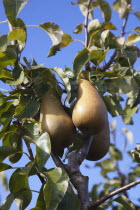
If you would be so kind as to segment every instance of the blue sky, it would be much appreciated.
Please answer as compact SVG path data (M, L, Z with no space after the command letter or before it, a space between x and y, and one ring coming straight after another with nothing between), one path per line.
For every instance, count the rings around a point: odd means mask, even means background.
M41 1L35 0L29 2L19 16L24 21L26 25L38 25L45 22L53 22L59 25L62 30L66 33L70 34L74 39L79 39L84 40L84 32L80 35L76 35L72 32L75 28L76 25L84 22L84 16L80 12L78 6L72 6L69 0L43 0ZM38 64L43 63L45 64L45 67L60 67L64 69L65 66L72 68L72 63L74 58L79 50L83 48L81 42L77 41L72 42L69 46L64 49L55 56L48 58L47 59L47 55L52 44L52 43L49 37L44 31L39 28L35 27L27 27L27 44L23 52L22 57L26 56L27 59L29 59L33 56L38 63ZM127 125L129 126L124 125L120 117L116 117L117 123L117 139L119 147L123 146L123 137L121 132L121 128L124 127L131 130L134 135L134 141L133 145L129 145L128 148L131 149L140 141L139 129L140 115L138 114L134 116L134 120L135 124L133 126ZM83 174L88 175L90 179L89 183L89 187L91 190L92 185L102 180L99 175L99 169L86 169L83 164L81 167ZM126 31L132 31L135 27L140 25L140 21L133 15L131 15L129 23L127 26ZM118 13L114 11L112 15L112 21L121 31L122 20L118 19ZM31 189L39 189L40 185L40 181L38 179L31 177L30 182ZM3 23L5 24L0 24L0 32L5 35L9 31L7 23ZM0 184L0 202L4 200L4 199L7 194L4 190ZM0 21L6 20L3 7L2 2L0 2L0 8L1 14ZM130 163L128 159L126 159L122 168L123 172L128 170ZM35 193L33 193L34 198L31 204L26 208L29 209L35 207L35 200L38 195ZM136 11L140 11L140 4L138 4L138 0L133 0L133 7L136 8ZM102 20L101 12L97 9L94 14L96 19ZM18 163L14 165L19 167L21 163L24 166L28 161L26 157L21 159L22 160ZM138 191L133 189L129 191L132 192L132 198L134 199ZM140 70L140 61L138 60L135 66L135 69ZM49 161L46 166L49 168L54 166L53 165L52 161ZM94 163L86 161L84 162L94 167ZM1 88L8 88L8 87L0 83ZM15 203L10 210L16 210ZM9 178L11 172L7 171L6 173ZM109 114L109 119L110 121L114 120ZM107 1L113 4L113 0ZM139 185L136 189L140 189ZM119 35L118 31L116 35ZM140 43L137 44L140 46Z

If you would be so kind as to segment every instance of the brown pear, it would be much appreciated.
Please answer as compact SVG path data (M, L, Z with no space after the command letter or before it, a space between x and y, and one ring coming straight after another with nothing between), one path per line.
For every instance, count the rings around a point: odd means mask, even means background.
M92 142L87 156L86 159L92 161L96 161L101 159L102 158L108 153L110 144L110 134L108 120L103 130L99 133L93 136Z
M88 81L84 79L79 79L78 84L78 90L77 101L75 106L73 110L72 119L75 126L86 135L94 135L102 131L104 127L107 120L107 110L103 100L102 99L100 95L94 86Z
M40 109L40 123L41 131L47 131L50 136L52 148L54 152L61 155L64 148L69 146L73 142L75 133L75 128L71 118L69 116L64 110L61 102L57 93L55 89L52 88L43 96Z

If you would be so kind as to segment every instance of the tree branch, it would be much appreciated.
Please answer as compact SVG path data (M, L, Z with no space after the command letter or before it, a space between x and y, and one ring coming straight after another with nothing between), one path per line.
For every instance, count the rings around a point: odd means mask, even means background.
M138 181L135 181L131 183L116 190L104 196L100 199L96 201L90 202L89 204L89 208L87 209L91 210L96 209L96 208L107 200L118 194L130 189L131 188L139 184L140 184L140 180L136 180Z
M88 0L87 7L87 15L86 13L84 28L85 26L85 46L87 49L88 46L89 38L88 34L89 36L88 31L88 26L89 12L90 8L91 0Z
M81 172L80 171L80 166L83 160L84 160L88 153L92 138L91 136L86 136L84 135L83 141L83 145L79 152L75 151L70 152L67 156L68 158L68 164L63 164L63 163L59 157L54 153L52 151L51 155L56 165L56 166L60 167L66 171L69 177L71 182L77 191L78 192L78 196L80 200L81 204L81 210L87 210L88 208L89 201L88 188L88 178L87 176L83 176Z

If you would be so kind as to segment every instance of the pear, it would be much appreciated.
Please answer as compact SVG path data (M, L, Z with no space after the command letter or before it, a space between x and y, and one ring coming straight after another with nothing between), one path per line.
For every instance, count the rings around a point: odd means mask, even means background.
M108 153L110 144L110 138L109 123L107 122L103 130L99 133L93 136L92 142L87 156L86 159L92 161L96 161L101 159L102 158Z
M64 148L69 146L73 142L75 133L75 128L71 118L70 118L68 114L64 111L63 106L60 99L59 98L58 94L55 89L51 88L50 88L48 92L43 96L40 108L40 128L41 132L46 131L50 135L51 143L53 151L59 155L63 153L63 150Z
M87 135L95 135L103 130L104 127L107 120L107 110L103 100L102 99L100 95L94 86L88 81L84 79L79 79L78 84L78 88L77 101L75 106L73 110L72 117L73 122L76 127L82 132Z

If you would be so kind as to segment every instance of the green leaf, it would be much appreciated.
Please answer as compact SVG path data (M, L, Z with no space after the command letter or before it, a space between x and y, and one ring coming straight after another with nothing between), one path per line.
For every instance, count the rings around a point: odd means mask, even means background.
M95 20L91 20L88 25L88 32L90 35L91 37L92 35L95 31L102 29L101 28L101 24L98 19L93 19Z
M13 154L14 154L18 151L16 149L11 146L8 146L4 145L6 146L1 146L0 149L0 162L1 162L10 155Z
M13 167L9 165L4 163L0 163L0 172L7 170L12 168Z
M92 50L94 51L90 51L89 56L89 60L92 62L96 65L98 65L104 60L106 56L106 52L103 50Z
M138 108L138 107L131 108L129 105L127 105L124 110L126 114L123 116L123 120L125 124L133 124L132 120L132 116L137 112Z
M126 45L131 45L133 43L140 41L140 35L138 34L130 34L127 39L126 41Z
M132 143L133 145L133 133L129 130L125 128L122 128L123 133L131 145Z
M22 155L22 137L20 133L19 134L18 130L11 136L10 140L11 144L18 152L9 156L9 160L11 163L15 163L19 161L21 159Z
M87 15L88 7L87 9L88 5L87 7L87 1L83 2L84 1L78 1L80 10L82 14L86 17ZM90 7L89 17L87 18L92 19L93 19L92 9L93 10L92 5L91 4Z
M46 206L45 208L46 204L45 203L43 189L44 185L43 184L40 190L38 198L37 197L36 207L29 210L46 210Z
M107 95L103 97L104 100L108 110L112 116L113 117L120 115L124 115L125 113L125 112L122 108L120 103L116 97L115 96Z
M134 30L135 32L140 33L140 27L136 27Z
M51 70L54 70L59 76L63 82L64 83L67 94L67 97L68 103L71 97L71 87L69 79L67 75L66 73L65 75L65 73L62 69L58 67L55 67Z
M63 47L64 48L70 44L73 40L71 36L69 34L65 33L64 33L62 37L62 39L60 43L56 45L53 45L50 49L50 53L49 51L48 57L53 56L58 52L56 51L60 51Z
M47 175L48 180L44 187L44 196L46 204L46 209L49 210L56 210L58 206L58 205L63 198L67 190L68 186L68 177L65 171L60 168L57 168L53 169L49 170L51 171L45 172L46 177Z
M17 1L13 0L3 0L3 3L6 15L8 19L8 20L11 24L11 25L15 26L16 24L16 18L19 13L24 7L28 1L22 0L15 0Z
M44 133L36 140L35 141L36 146L37 144L36 153L36 160L38 167L40 171L44 168L44 166L50 155L51 151L51 147L50 138L48 134L49 133L44 132L46 133Z
M3 126L8 126L12 119L14 114L15 108L14 104L13 106L12 104L7 111L3 113L2 114L0 118L0 124L5 125Z
M114 164L114 160L110 159L107 159L101 162L96 164L96 166L100 166L104 168L102 169L105 169L109 171L114 171L115 165Z
M116 0L113 4L114 11L115 9L119 14L121 18L125 18L131 10L131 8L130 4L128 4L126 0Z
M20 192L18 191L25 189L23 190L28 189L29 189L28 178L28 173L24 174L21 173L20 175L21 169L17 168L19 169L16 169L13 173L10 178L9 184L9 188L12 193L13 193Z
M77 28L73 31L73 33L80 34L81 34L83 29L84 29L84 24L79 24L75 27Z
M120 150L117 149L114 145L110 145L109 151L111 158L111 159L116 160L122 160L122 152L121 154Z
M83 66L88 62L89 58L89 53L88 49L85 48L79 52L74 59L73 66L74 73L77 77L78 75L82 69Z
M32 192L28 189L27 191L26 189L24 190L24 189L19 192L15 193L14 197L15 196L16 203L18 207L18 209L25 210L23 209L27 209L26 208L30 203L32 199Z
M134 14L139 20L140 18L140 12L135 12Z
M125 196L124 195L120 196L117 198L113 200L116 201L116 202L121 204L125 209L130 210L135 209L135 208L134 204Z
M0 108L0 115L8 110L13 103L12 101L8 102L7 102L3 104Z
M6 51L8 42L7 37L7 35L4 35L0 37L0 51L2 52Z
M34 140L34 139L38 138L40 127L41 126L37 123L32 123L27 121L26 123L26 120L23 124L22 130L24 134L23 138L24 136L28 136Z
M77 195L75 194L70 184L69 185L67 191L64 196L63 199L59 204L57 208L57 210L71 210L73 209L80 210L80 202Z
M4 52L0 52L0 68L4 68L8 65L14 65L17 58L17 54L16 54L15 50L8 48L10 49L8 49Z
M24 73L22 70L19 77L16 81L7 80L6 83L10 85L18 85L22 83L24 79L25 78Z
M10 193L6 198L6 200L0 205L0 209L3 210L9 210L14 200L14 194Z
M101 0L97 0L98 3L103 15L103 19L104 18L106 22L109 22L111 18L112 14L112 13L109 3L105 1Z
M45 22L47 23L40 24L39 27L45 30L50 37L52 41L53 45L56 45L60 43L62 39L63 33L63 32L57 24L50 22Z
M5 81L5 80L9 79L13 79L11 72L5 69L0 69L0 79Z
M30 118L34 116L35 116L35 115L38 111L39 107L39 103L33 98L32 98L29 96L21 96L20 99L19 105L17 107L15 111L15 116L20 119L23 118Z

